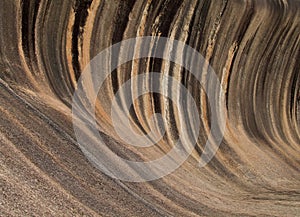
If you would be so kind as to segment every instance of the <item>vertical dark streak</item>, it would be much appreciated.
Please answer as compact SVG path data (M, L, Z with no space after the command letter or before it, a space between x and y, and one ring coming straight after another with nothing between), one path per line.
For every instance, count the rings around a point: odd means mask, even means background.
M82 29L84 28L88 14L88 9L90 6L92 2L92 0L87 0L83 1L79 0L76 0L74 11L75 11L75 18L72 35L72 62L76 80L78 80L80 76L81 72L80 69L79 56L79 52L78 48L79 44L79 39L82 35L83 31Z

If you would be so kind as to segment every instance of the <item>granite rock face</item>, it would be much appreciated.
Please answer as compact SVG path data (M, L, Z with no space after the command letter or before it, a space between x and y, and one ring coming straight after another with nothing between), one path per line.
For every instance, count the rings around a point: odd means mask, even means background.
M0 170L0 216L297 216L300 212L300 9L299 0L172 0L143 0L139 1L103 0L0 0L0 7ZM130 110L131 123L140 134L146 134L157 126L148 118L155 113L161 113L165 132L162 139L152 147L141 149L132 147L122 142L114 130L109 110L113 96L124 83L135 75L155 71L175 78L187 89L196 101L200 122L199 138L191 155L176 171L160 179L149 182L135 183L113 179L97 169L90 163L77 144L72 122L72 98L77 86L77 82L85 68L96 55L106 48L123 40L140 36L160 36L178 40L195 49L207 60L219 79L223 90L222 95L216 90L215 95L222 103L226 124L223 140L215 156L204 168L198 166L210 129L211 113L204 90L189 71L177 65L158 58L144 58L126 63L114 70L98 94L96 113L100 133L105 139L105 144L118 155L131 160L145 161L158 158L167 153L178 138L180 127L177 117L182 117L187 124L193 119L187 103L183 109L176 108L172 102L160 94L150 93L138 98ZM163 89L178 91L172 85L161 80L153 80L145 75L149 84L158 84ZM148 85L131 82L132 89ZM215 88L208 83L208 88Z

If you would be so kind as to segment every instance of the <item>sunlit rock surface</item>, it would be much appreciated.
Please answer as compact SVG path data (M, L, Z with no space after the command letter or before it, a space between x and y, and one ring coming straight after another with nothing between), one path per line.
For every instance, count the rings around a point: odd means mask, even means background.
M199 216L300 216L300 208L300 29L300 2L296 0L184 0L143 0L139 1L125 0L70 0L66 1L54 0L0 0L0 7L0 166L0 216ZM173 173L155 181L140 183L125 182L113 179L93 167L78 147L72 124L72 97L79 78L85 67L99 52L113 44L137 36L162 36L180 40L200 52L214 69L224 90L224 109L227 120L224 138L216 155L205 167L199 168L198 163L208 136L210 118L205 95L200 84L195 81L189 72L173 64L166 65L161 59L144 59L126 63L113 72L99 96L96 115L107 146L120 156L142 160L156 159L169 151L179 134L174 120L180 112L173 108L172 103L159 94L148 94L138 99L131 111L133 125L142 132L149 132L149 116L155 112L162 113L166 132L161 141L151 148L139 150L122 143L113 130L108 107L114 94L122 84L136 74L153 71L165 73L176 78L190 91L197 103L200 117L200 135L194 151L186 162Z

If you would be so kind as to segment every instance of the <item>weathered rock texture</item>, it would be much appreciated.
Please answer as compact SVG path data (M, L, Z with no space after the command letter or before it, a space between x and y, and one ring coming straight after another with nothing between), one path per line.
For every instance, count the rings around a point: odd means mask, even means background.
M0 0L0 112L0 216L169 216L297 216L300 212L300 68L300 2L296 0L172 0L125 0L67 0ZM161 179L145 183L128 183L114 180L94 168L78 148L73 131L71 113L72 95L76 87L76 82L84 68L95 55L105 48L124 39L150 35L170 37L184 42L197 50L207 59L217 74L225 91L227 125L223 141L217 154L204 169L197 166L207 135L206 127L209 117L200 85L194 81L190 73L173 65L162 71L163 61L156 59L138 61L139 67L134 68L132 63L125 64L113 73L99 100L98 118L109 147L121 156L136 157L137 150L119 142L111 128L111 121L105 107L121 84L135 74L145 71L161 71L173 76L189 89L198 103L201 120L201 132L194 153L177 171ZM148 131L148 115L154 111L163 113L167 131L162 142L138 158L154 159L166 152L177 137L177 130L174 124L176 112L168 101L158 94L149 94L139 100L133 108L132 115L138 128Z

